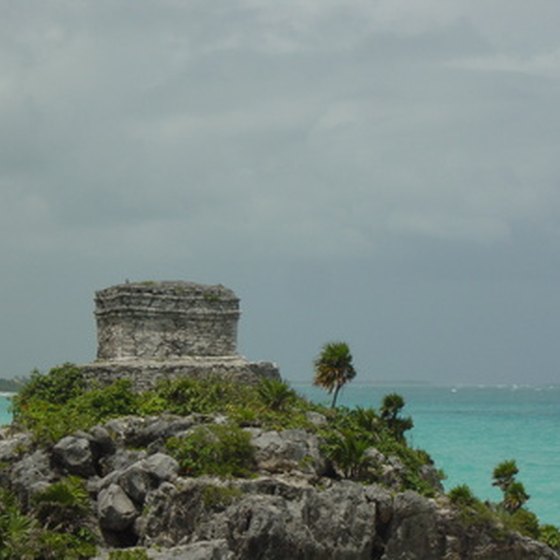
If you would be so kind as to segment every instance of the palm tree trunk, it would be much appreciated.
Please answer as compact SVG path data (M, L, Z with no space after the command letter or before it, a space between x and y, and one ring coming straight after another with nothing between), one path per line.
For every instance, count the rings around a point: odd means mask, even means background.
M331 408L335 408L336 404L337 397L340 389L341 388L341 384L337 384L335 388L335 389L331 406Z

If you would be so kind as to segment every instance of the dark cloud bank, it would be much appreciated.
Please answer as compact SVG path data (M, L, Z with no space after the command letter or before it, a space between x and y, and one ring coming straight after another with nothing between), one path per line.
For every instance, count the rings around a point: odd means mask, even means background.
M312 359L324 341L341 337L352 345L361 380L411 379L453 383L556 383L560 366L555 335L560 332L559 181L560 5L555 1L420 1L297 1L133 2L25 0L0 4L0 305L1 375L12 376L68 360L86 362L94 357L93 291L125 279L182 279L230 285L242 298L241 351L252 359L276 359L289 380L310 380Z

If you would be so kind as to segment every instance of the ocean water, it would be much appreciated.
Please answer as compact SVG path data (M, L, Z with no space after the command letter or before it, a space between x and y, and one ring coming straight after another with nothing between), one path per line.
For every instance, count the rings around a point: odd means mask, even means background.
M9 405L10 401L7 395L3 393L0 393L0 426L11 423L11 415L9 412Z
M406 404L403 414L413 416L414 426L407 438L411 445L428 451L438 467L443 469L447 475L444 485L447 490L458 484L468 484L479 498L500 501L500 492L491 485L492 471L496 464L507 459L516 459L519 470L518 478L524 485L530 497L527 506L539 516L541 522L560 526L560 507L557 502L560 491L560 387L434 387L430 386L382 387L351 383L341 391L338 403L345 406L377 407L385 393L398 392L404 397ZM297 391L314 401L329 404L331 399L325 392L314 386L293 384ZM0 395L0 424L9 423L11 419L8 409L9 401Z
M442 387L422 386L386 387L350 384L342 390L338 404L346 406L378 407L384 394L396 391L404 397L406 404L403 414L412 416L415 425L406 438L412 446L427 450L439 468L443 468L447 476L444 485L447 490L458 484L468 484L479 498L499 501L501 493L491 485L493 468L500 462L507 459L515 459L519 469L518 477L531 497L526 506L536 513L542 522L560 526L560 506L558 500L560 493L560 386L540 387L513 386L493 387ZM294 385L295 390L316 402L330 404L330 398L324 391L311 385Z

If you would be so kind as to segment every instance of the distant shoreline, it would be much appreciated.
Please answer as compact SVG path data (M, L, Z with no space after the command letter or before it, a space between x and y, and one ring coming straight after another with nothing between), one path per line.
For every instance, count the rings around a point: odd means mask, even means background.
M465 383L444 383L414 382L416 383L399 381L392 382L368 381L354 382L344 387L344 389L358 388L363 387L404 389L408 388L413 389L434 389L457 390L485 390L489 389L506 390L534 390L538 391L547 390L560 390L560 383L554 383L531 384L509 383L484 384L473 383L469 384ZM314 387L313 382L307 381L289 381L290 385L295 388L300 387Z

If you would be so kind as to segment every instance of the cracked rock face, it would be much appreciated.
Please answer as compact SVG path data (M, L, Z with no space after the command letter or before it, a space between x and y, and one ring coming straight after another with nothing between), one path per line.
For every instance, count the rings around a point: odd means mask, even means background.
M275 430L249 429L255 449L257 469L253 478L240 479L203 476L197 478L182 476L178 462L165 453L164 439L188 427L224 422L221 415L193 415L185 417L166 415L146 418L124 417L62 439L52 446L39 450L28 444L15 453L10 437L20 443L29 441L22 433L3 438L1 448L4 460L2 483L13 489L24 504L32 504L33 495L69 474L83 477L92 501L87 526L95 529L100 545L107 551L98 557L106 560L111 549L133 546L140 547L152 560L326 560L560 560L560 556L544 545L513 533L502 532L502 537L497 537L495 527L484 525L466 527L445 496L436 492L436 499L429 499L414 492L327 477L323 467L326 463L317 435L301 430ZM389 459L374 450L370 454L389 465ZM142 442L143 449L137 449L138 442Z
M96 314L98 329L98 359L103 360L120 360L135 359L170 360L188 356L230 356L236 354L237 336L237 324L239 317L239 300L232 291L220 285L211 286L186 282L142 282L122 284L96 292Z
M124 530L131 526L138 515L136 508L131 500L122 488L116 484L111 484L108 488L101 490L97 499L97 510L100 526L105 529L116 532Z

